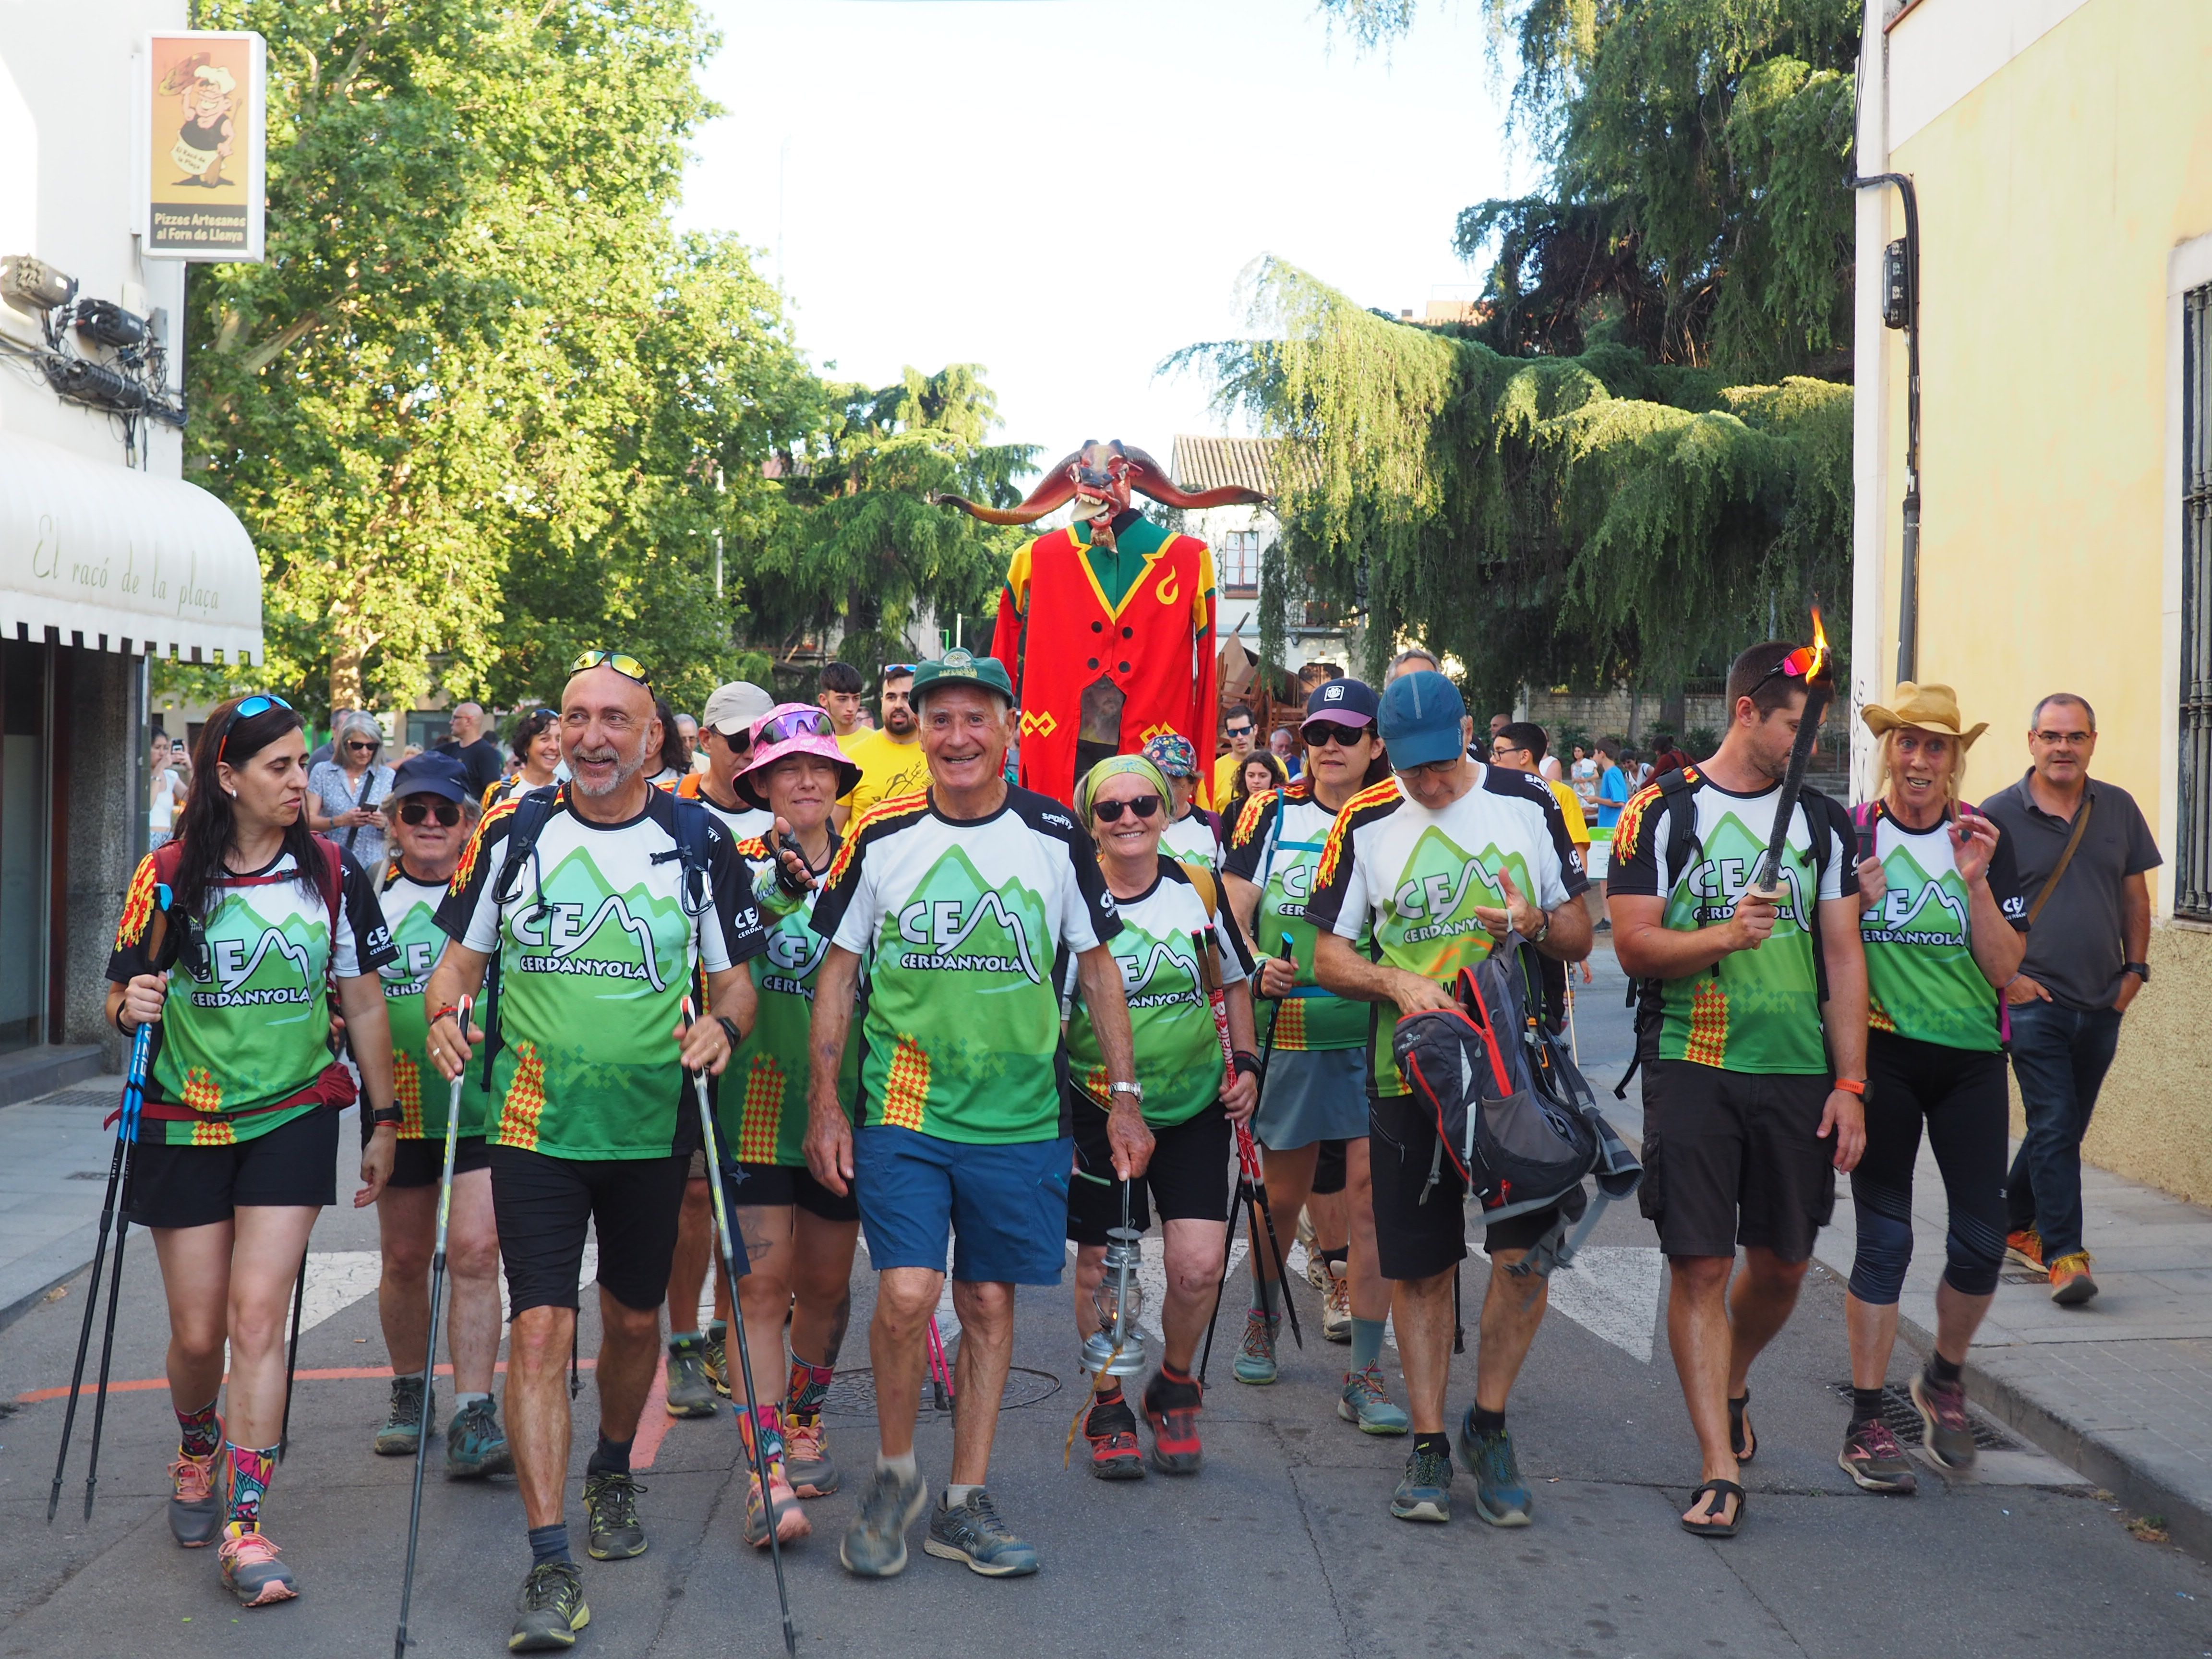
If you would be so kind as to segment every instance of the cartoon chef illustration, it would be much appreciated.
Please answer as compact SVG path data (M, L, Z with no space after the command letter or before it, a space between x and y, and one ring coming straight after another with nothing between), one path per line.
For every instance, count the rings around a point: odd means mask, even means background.
M169 157L185 175L175 184L215 189L223 185L222 166L233 152L235 76L229 70L213 64L202 55L178 65L168 76L164 90L181 93L184 120Z

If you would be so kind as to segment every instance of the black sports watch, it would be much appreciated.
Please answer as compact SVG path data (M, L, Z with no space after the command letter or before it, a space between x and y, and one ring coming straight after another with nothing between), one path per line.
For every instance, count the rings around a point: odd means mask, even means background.
M371 1108L369 1120L373 1127L380 1127L388 1125L397 1126L402 1121L402 1112L397 1105L382 1108Z
M2136 962L2124 963L2121 971L2124 974L2132 974L2138 977L2146 986L2150 981L2150 969L2147 963Z

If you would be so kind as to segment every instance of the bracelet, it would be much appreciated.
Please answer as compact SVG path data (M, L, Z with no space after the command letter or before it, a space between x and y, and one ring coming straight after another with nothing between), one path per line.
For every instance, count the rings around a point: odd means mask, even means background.
M1248 1050L1239 1049L1233 1051L1231 1066L1232 1073L1237 1075L1247 1075L1258 1079L1262 1070L1258 1055Z
M428 1016L428 1024L434 1024L443 1018L459 1016L459 1004L452 1004L441 1008L434 1012Z
M1832 1087L1833 1091L1844 1092L1863 1098L1866 1086L1864 1081L1842 1079L1832 1079Z
M134 1028L125 1027L122 1022L124 1005L119 1000L112 1023L119 1034L128 1037L135 1036Z
M726 1016L717 1015L714 1017L723 1030L732 1052L742 1042L742 1036L736 1024Z
M1144 1091L1141 1084L1133 1081L1116 1081L1109 1082L1109 1095L1126 1095L1133 1097L1140 1106L1144 1097Z

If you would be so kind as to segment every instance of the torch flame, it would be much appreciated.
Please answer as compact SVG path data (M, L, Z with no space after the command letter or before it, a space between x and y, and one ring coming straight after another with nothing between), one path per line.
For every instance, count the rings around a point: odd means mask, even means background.
M1819 607L1815 605L1811 608L1814 633L1814 659L1807 678L1808 681L1821 676L1825 672L1828 657L1828 648Z

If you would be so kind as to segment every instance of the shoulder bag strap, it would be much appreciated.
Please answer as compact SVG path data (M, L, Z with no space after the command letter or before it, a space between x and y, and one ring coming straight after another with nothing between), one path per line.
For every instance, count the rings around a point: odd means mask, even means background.
M2032 929L2037 918L2067 870L2084 836L2094 806L2094 797L2085 793L2083 804L2068 842L2059 859L2027 915L2027 927Z

